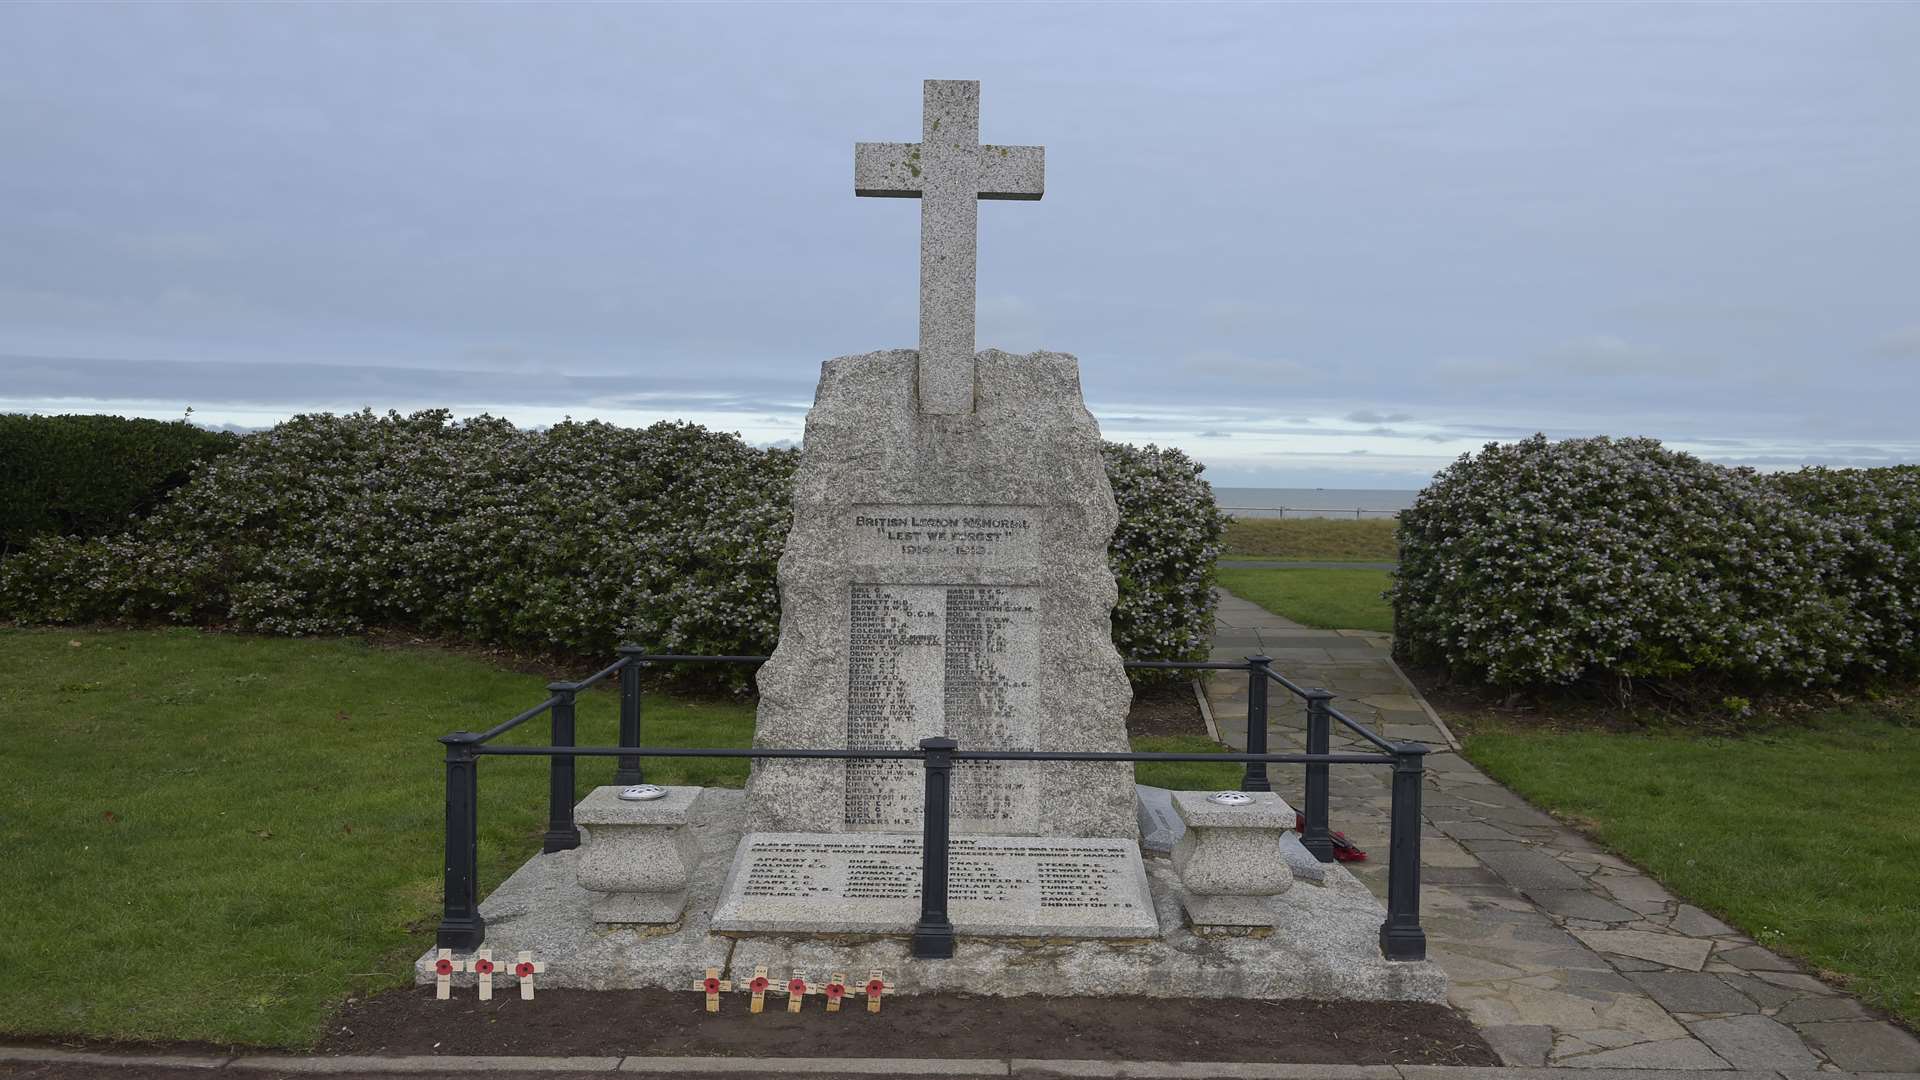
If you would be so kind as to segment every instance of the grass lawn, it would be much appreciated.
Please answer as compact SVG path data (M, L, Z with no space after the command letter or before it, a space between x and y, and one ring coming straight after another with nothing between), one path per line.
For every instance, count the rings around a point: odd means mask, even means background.
M1237 790L1244 771L1244 765L1233 763L1180 762L1142 762L1135 765L1136 783L1176 790ZM1140 752L1197 753L1226 753L1234 750L1202 735L1138 736L1131 741L1133 749Z
M1736 924L1766 946L1851 978L1850 989L1920 1027L1920 708L1909 706L1900 724L1860 708L1835 708L1808 725L1735 738L1511 729L1484 730L1467 737L1466 753L1480 767L1533 802L1580 822L1602 842L1652 872L1676 893Z
M1312 627L1331 629L1353 629L1391 632L1393 613L1381 595L1390 583L1387 571L1360 569L1269 569L1235 568L1223 562L1218 569L1218 583L1227 590L1274 613Z
M1227 526L1225 558L1247 558L1340 561L1397 561L1399 556L1393 520L1384 518L1351 520L1296 518L1236 518Z
M486 728L546 698L544 678L499 670L478 659L441 651L376 648L354 640L289 640L191 631L0 630L0 739L8 766L0 793L0 845L11 865L0 879L0 1035L67 1035L303 1047L311 1044L342 997L408 984L413 958L430 946L438 915L443 825L441 734ZM480 863L483 895L538 849L546 810L546 768L541 760L492 758L481 762ZM752 704L647 695L644 740L653 745L746 746L752 738ZM746 762L673 759L645 763L649 780L738 787L747 775ZM1235 766L1139 765L1141 782L1173 787L1236 787ZM605 746L617 738L617 694L595 691L580 699L577 738ZM1142 738L1141 749L1206 752L1224 749L1206 738ZM610 781L613 760L580 759L580 791ZM545 744L543 717L502 738L508 743Z
M545 698L543 678L497 670L478 660L434 651L380 649L347 640L283 640L198 632L0 631L0 741L9 762L0 796L0 842L11 868L0 880L0 906L9 930L0 939L0 1033L199 1040L295 1046L311 1043L332 1006L347 993L403 985L437 922L443 819L439 734L490 726ZM480 764L482 889L490 889L538 848L545 812L545 767L535 760L489 759ZM670 744L748 745L753 725L749 704L685 702L650 694L644 717L649 740ZM650 780L740 784L746 764L674 760L648 764ZM591 692L579 704L580 741L610 743L617 737L617 695ZM610 780L611 759L581 760L581 791ZM528 745L547 741L544 717L504 737Z

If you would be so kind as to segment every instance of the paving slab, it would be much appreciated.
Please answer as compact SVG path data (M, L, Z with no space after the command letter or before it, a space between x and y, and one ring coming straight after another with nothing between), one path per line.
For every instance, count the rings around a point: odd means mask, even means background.
M1554 1041L1555 1029L1549 1024L1525 1024L1503 1025L1495 1024L1478 1028L1479 1032L1507 1066L1539 1066L1545 1064Z
M1698 971L1702 968L1711 949L1711 942L1679 935L1652 933L1634 930L1615 930L1593 931L1574 931L1574 936L1597 951L1643 959L1673 967Z
M1748 1013L1736 1016L1702 1020L1688 1024L1693 1034L1704 1042L1719 1056L1735 1067L1758 1068L1777 1068L1784 1067L1815 1068L1820 1060L1809 1051L1800 1037L1789 1027L1765 1016Z
M1920 1040L1884 1021L1806 1023L1795 1025L1796 1030L1826 1054L1831 1061L1842 1069L1854 1072L1920 1072Z
M1577 1056L1561 1058L1555 1063L1564 1068L1609 1068L1654 1069L1723 1070L1729 1065L1698 1040L1690 1037L1646 1042Z
M1716 974L1701 972L1654 971L1629 973L1626 977L1647 992L1661 1006L1673 1012L1702 1013L1752 1013L1757 1005Z

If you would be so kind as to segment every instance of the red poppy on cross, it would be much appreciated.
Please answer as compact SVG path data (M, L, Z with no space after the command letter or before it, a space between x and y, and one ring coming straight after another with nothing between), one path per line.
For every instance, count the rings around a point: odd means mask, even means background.
M750 1013L760 1013L764 1010L765 995L770 985L767 975L767 968L763 965L755 968L755 973L748 985L751 995Z
M467 968L476 975L476 980L479 990L478 996L480 1000L492 1000L493 976L496 966L492 958L490 949L483 948L477 951L474 957L467 963Z
M885 981L880 970L876 969L870 972L869 978L860 991L867 999L867 1008L870 1013L876 1013L880 1012L882 995L894 987Z
M720 1010L720 992L730 991L734 988L730 980L721 979L718 968L708 968L704 979L695 988L704 991L706 998L706 1012L717 1014Z
M523 1000L533 1000L535 987L534 976L545 971L546 967L543 962L533 960L531 952L521 950L511 970L519 985L520 995Z
M822 988L826 998L826 1010L830 1012L839 1011L843 999L847 993L846 978L845 974L836 972L830 975L829 982Z
M463 965L452 958L452 950L443 948L438 951L434 968L436 976L436 1000L446 1000L450 999L451 977L455 972L462 970Z
M812 988L805 978L803 973L796 969L786 985L783 992L788 995L788 1012L797 1013L801 1011L805 996Z

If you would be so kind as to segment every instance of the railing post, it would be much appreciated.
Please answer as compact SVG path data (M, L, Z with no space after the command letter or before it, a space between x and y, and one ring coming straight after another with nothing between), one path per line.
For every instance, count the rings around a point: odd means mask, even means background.
M1392 788L1390 852L1387 916L1380 929L1380 945L1383 956L1390 961L1417 961L1426 959L1426 938L1419 921L1421 832L1425 745L1412 742L1396 743Z
M580 834L573 817L575 798L575 758L567 755L555 755L549 758L549 824L543 838L543 851L548 853L577 848L580 843ZM575 747L575 700L578 684L567 682L556 682L548 684L548 690L559 697L550 710L552 747Z
M1248 754L1267 754L1267 696L1271 658L1264 655L1246 656L1249 675L1246 736ZM1268 792L1272 790L1266 763L1249 761L1246 765L1240 790L1254 792Z
M924 752L925 796L923 811L923 864L921 880L921 915L913 930L912 955L920 959L943 959L952 957L955 945L954 929L947 912L949 856L950 798L952 755L958 743L949 737L922 739L919 745Z
M436 933L436 947L467 951L475 949L485 940L485 921L479 912L477 873L477 756L473 732L457 732L439 739L445 746L445 816L443 902L443 916Z
M641 680L643 665L636 657L645 651L637 645L622 645L617 650L627 661L620 673L620 710L618 744L621 748L641 746L642 693ZM612 783L620 787L644 783L640 758L636 755L623 755L618 758Z
M1302 844L1321 862L1334 862L1335 848L1330 829L1330 765L1324 761L1308 762L1305 767L1304 800L1305 828L1301 837ZM1306 691L1306 752L1311 755L1330 754L1331 717L1328 706L1335 695L1321 687Z

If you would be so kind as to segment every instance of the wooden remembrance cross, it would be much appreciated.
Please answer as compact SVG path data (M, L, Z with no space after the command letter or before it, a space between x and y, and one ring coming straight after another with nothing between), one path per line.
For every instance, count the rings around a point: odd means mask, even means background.
M979 145L979 82L960 80L928 80L924 83L922 142L855 144L855 195L921 199L920 330L918 380L921 410L932 415L958 415L972 413L978 199L1039 201L1044 191L1044 147Z

